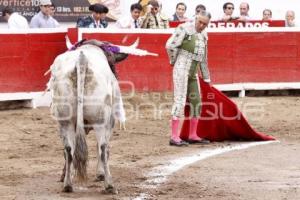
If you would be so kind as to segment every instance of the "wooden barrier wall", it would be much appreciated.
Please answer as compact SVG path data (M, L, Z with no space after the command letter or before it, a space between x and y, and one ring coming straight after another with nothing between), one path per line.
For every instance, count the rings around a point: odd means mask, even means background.
M16 33L12 34L4 33L0 33L0 93L30 92L42 91L46 89L46 84L50 76L45 77L43 74L48 70L55 57L66 50L65 39L66 32L62 32L60 33Z
M278 31L272 32L265 31L251 32L241 31L243 32L209 32L208 53L208 58L211 77L213 84L253 83L299 82L300 82L300 32L282 32ZM140 48L153 52L158 53L160 57L144 57L130 56L126 61L121 63L117 66L120 76L120 80L129 81L133 82L137 90L154 91L164 91L172 89L172 68L169 63L165 49L165 43L171 34L121 33L95 33L91 32L87 33L82 32L82 38L95 38L110 41L117 44L123 44L120 42L127 38L125 45L129 45L133 43L136 38L140 38Z
M289 29L289 30L273 28L272 30L244 31L235 30L219 31L213 31L209 32L209 67L213 84L252 83L300 82L300 29ZM46 33L19 33L9 34L0 32L0 93L30 92L37 91L43 91L48 78L42 75L46 72L56 56L66 50L65 43L65 37L67 31L55 32ZM142 32L125 31L122 33L116 31L81 29L78 31L74 29L68 33L75 39L76 34L80 38L94 38L111 42L116 44L131 45L139 36L140 40L139 48L145 49L152 52L158 53L160 57L145 57L131 56L125 61L117 65L122 89L128 89L131 82L137 91L168 91L172 89L172 68L168 63L167 55L165 49L165 43L171 32L170 30L161 32L146 30Z

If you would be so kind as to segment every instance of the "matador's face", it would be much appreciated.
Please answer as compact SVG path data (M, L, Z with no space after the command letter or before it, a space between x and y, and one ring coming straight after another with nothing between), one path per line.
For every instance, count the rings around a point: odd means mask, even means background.
M206 28L210 20L210 18L206 16L202 16L201 15L197 16L195 23L195 27L196 31L200 33L201 32Z

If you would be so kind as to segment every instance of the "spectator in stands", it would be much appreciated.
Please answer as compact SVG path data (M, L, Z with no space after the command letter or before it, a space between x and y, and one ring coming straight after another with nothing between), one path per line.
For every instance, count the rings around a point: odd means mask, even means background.
M145 15L141 18L142 22L142 24L141 28L152 29L165 29L169 28L169 21L167 17L159 12L160 7L158 2L155 0L150 0L147 7L147 11Z
M219 20L219 21L230 22L230 21L238 19L238 17L233 17L234 5L234 4L230 2L226 2L223 6L223 10L224 14Z
M51 9L50 9L52 4L51 0L40 0L40 12L33 16L32 20L31 18L30 27L33 28L55 28L59 26L58 22L51 16Z
M54 17L55 11L56 11L56 7L55 4L52 3L51 7L50 5L50 16ZM52 18L54 19L57 26L58 28L59 24L56 19Z
M52 3L50 7L50 15L53 17L55 13L56 9L56 8L55 4Z
M288 27L294 27L296 26L295 17L295 12L291 10L289 10L286 12L285 19L285 26Z
M177 4L176 7L176 11L171 20L172 21L183 21L183 22L188 20L188 18L184 16L186 12L187 8L186 4L182 2L181 2Z
M11 7L5 7L2 11L2 15L4 18L8 23L8 28L11 29L25 29L29 28L28 22L27 22L26 18L20 15L16 12L15 13Z
M272 11L269 9L264 9L263 12L263 16L262 20L263 20L267 21L272 20Z
M89 6L89 9L92 13L92 15L84 17L79 18L77 22L77 27L82 28L105 28L108 26L108 22L106 20L106 16L109 11L108 7L107 7L104 5L97 3Z
M138 2L142 7L143 8L141 14L141 16L144 16L146 14L147 10L147 8L149 0L139 0Z
M249 8L250 8L248 3L244 2L243 1L240 5L240 15L238 19L240 21L245 21L243 22L250 20L249 12Z
M157 1L159 5L159 9L158 10L160 14L162 10L162 4L161 0L154 0ZM150 2L150 1L149 0L149 2Z
M138 3L134 3L136 4L132 4L130 8L131 16L129 17L122 17L116 22L115 26L118 28L126 28L130 29L139 28L141 27L140 15L142 10L142 6Z
M156 0L159 4L159 12L158 12L161 17L161 18L166 19L168 19L168 21L169 23L169 19L166 14L164 13L163 13L162 9L163 11L162 5L162 1L160 0Z
M198 4L195 9L195 16L198 14L202 11L206 11L206 7L204 5L200 4Z

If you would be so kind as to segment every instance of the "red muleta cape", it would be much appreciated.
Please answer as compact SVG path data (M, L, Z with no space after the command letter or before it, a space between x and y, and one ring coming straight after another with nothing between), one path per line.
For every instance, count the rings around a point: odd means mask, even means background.
M249 124L243 115L237 107L237 105L222 93L212 86L206 83L199 77L200 84L202 96L202 110L197 129L197 134L199 137L207 139L211 141L238 140L251 140L258 141L271 140L275 140L275 138L255 131ZM185 107L185 118L184 122L182 126L180 138L184 140L188 139L189 127L189 107L187 104Z

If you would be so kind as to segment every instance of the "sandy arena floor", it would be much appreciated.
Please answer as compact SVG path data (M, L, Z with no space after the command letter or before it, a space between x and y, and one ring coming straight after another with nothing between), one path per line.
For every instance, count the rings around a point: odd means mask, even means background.
M194 145L184 148L169 147L168 143L169 137L169 120L170 100L167 95L157 94L149 95L151 96L141 95L125 100L127 107L134 106L134 112L128 112L127 131L120 131L116 127L111 142L111 150L110 165L114 181L119 191L118 195L103 194L104 185L100 182L94 182L96 167L96 145L94 131L87 136L89 148L89 178L86 184L80 186L75 182L75 192L70 194L62 193L62 183L58 182L63 164L63 147L57 131L56 123L49 114L49 108L8 110L0 112L0 200L13 199L23 200L32 199L50 199L132 199L146 193L148 199L177 199L234 200L238 199L269 200L287 200L300 199L300 97L259 97L233 98L246 115L252 125L258 130L272 135L278 138L280 142L227 153L197 162L180 170L168 177L167 181L156 187L150 188L145 188L140 185L148 179L147 174L154 167L162 165L168 160L203 150L226 146L234 145L236 142L229 142L213 143L207 146ZM156 106L161 102L165 103L164 109L153 112L153 107L148 104L154 100Z

